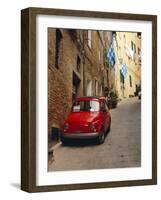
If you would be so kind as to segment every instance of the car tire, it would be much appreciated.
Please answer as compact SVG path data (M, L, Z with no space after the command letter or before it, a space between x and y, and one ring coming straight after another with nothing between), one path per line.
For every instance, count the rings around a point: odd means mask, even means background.
M97 144L103 144L105 140L105 134L102 130L100 134L97 138Z

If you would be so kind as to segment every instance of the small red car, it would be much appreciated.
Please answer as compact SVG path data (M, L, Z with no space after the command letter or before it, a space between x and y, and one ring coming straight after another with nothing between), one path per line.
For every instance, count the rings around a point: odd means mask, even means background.
M72 107L72 110L67 118L64 123L61 129L61 140L64 145L69 139L85 139L96 138L98 143L100 144L104 143L105 138L106 134L110 131L111 123L111 117L106 101L104 97L79 97L78 99L77 97Z

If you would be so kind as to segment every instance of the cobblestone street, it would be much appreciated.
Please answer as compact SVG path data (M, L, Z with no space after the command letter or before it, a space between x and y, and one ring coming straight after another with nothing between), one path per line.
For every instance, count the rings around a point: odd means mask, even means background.
M130 98L124 100L119 103L117 108L110 111L112 120L111 129L110 133L106 137L104 144L100 145L97 145L91 141L87 143L80 144L72 144L68 146L64 146L60 143L55 145L53 154L54 156L52 160L50 160L48 168L49 171L75 170L99 169L112 168L135 167L139 167L141 164L141 101L136 98Z

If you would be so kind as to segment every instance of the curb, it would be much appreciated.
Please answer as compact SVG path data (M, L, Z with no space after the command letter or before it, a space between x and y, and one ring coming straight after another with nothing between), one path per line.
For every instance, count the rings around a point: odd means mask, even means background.
M51 152L52 154L54 150L58 148L61 144L61 142L58 142L58 143L52 146L48 151L49 155Z

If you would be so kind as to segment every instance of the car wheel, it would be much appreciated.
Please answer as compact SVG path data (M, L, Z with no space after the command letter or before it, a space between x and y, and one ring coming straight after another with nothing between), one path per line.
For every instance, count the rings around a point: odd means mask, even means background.
M97 144L103 144L105 139L105 134L102 130L101 132L97 139Z

